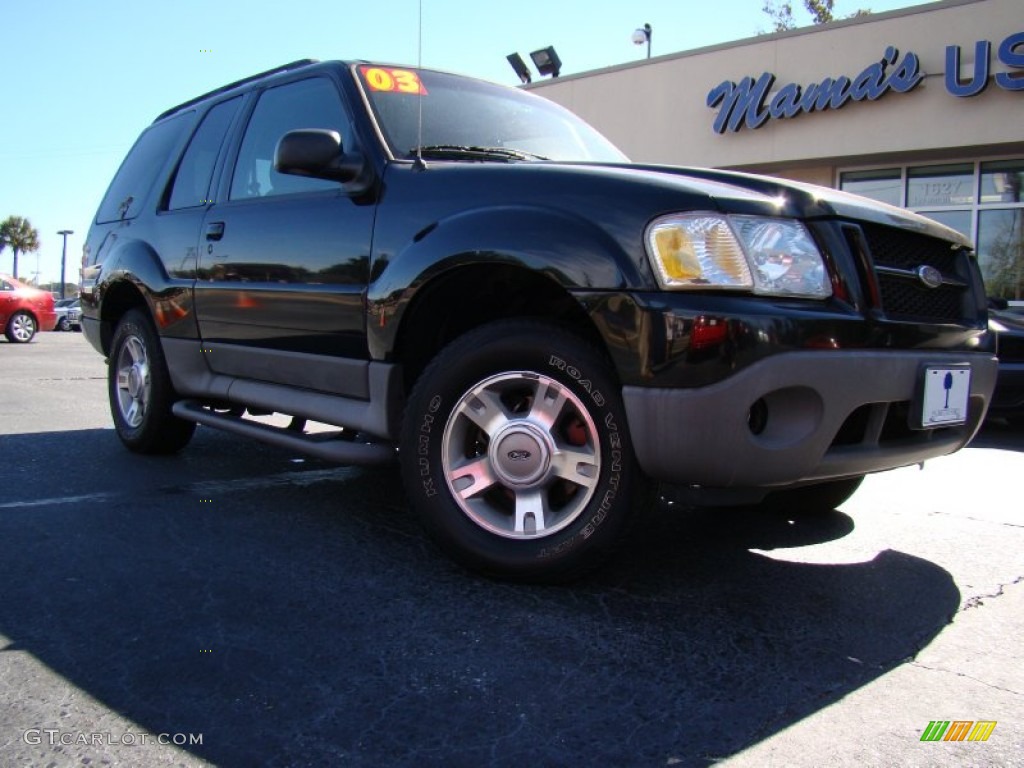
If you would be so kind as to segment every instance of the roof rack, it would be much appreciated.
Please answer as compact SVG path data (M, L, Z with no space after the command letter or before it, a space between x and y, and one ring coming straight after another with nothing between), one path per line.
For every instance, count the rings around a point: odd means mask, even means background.
M215 89L171 108L158 115L154 122L158 121L178 111L202 101L212 96L229 91L240 86L268 76L301 68L313 64L319 63L318 59L300 59L236 81Z

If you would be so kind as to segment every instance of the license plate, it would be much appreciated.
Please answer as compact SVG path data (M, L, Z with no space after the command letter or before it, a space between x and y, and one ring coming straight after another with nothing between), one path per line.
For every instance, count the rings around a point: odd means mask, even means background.
M923 429L963 424L966 420L970 386L970 365L962 366L938 367L927 366L924 370L923 394L921 413L921 425Z

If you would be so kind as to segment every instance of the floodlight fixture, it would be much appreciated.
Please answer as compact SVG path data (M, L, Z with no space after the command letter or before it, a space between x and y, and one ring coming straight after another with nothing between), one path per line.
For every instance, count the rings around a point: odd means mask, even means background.
M516 52L506 56L509 63L523 84L529 84L532 80L531 73L528 67L520 55Z
M549 46L546 48L534 51L530 55L535 67L542 76L549 75L554 78L559 76L562 63L553 46Z

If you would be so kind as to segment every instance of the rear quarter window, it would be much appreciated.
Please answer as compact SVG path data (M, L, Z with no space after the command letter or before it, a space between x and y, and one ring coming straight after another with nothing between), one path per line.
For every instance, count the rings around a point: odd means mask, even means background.
M110 185L97 213L97 224L136 218L157 177L166 166L171 153L179 146L184 135L191 125L195 113L187 112L150 126L139 138L125 159Z
M242 96L218 104L210 109L192 138L179 166L168 203L169 210L200 206L211 202L209 190L217 159L232 121L242 101Z

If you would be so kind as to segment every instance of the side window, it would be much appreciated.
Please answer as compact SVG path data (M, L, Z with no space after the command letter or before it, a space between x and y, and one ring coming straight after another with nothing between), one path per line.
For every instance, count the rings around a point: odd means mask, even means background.
M352 131L337 90L328 79L314 78L268 89L261 95L247 127L233 174L229 199L241 199L333 189L339 189L339 183L278 173L272 167L274 151L280 138L288 131L305 128L318 128L339 131L344 147L351 147Z
M168 209L173 210L200 206L209 202L209 191L215 164L227 131L241 103L241 97L237 97L215 106L208 112L192 139L180 163L168 203Z
M137 216L157 177L194 116L191 111L154 124L141 135L125 159L110 185L97 213L97 223L104 223L133 218Z

